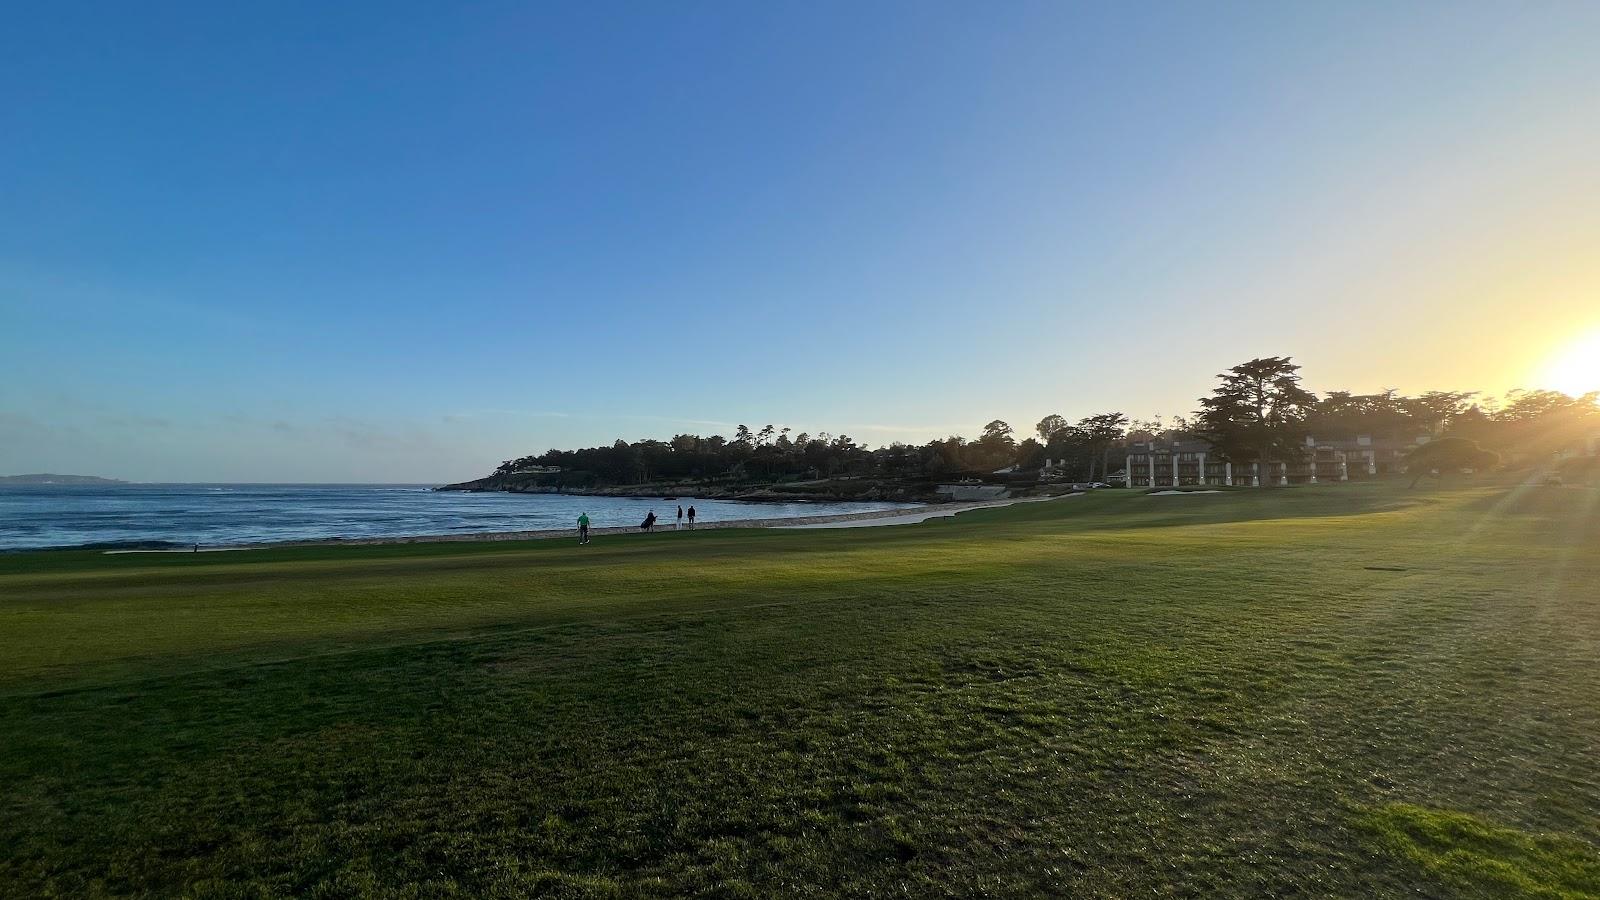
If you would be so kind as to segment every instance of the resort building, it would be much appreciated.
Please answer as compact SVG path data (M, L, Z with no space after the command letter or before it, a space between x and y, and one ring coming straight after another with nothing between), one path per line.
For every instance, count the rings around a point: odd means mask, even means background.
M1373 477L1399 471L1402 458L1414 448L1429 441L1430 435L1418 435L1405 438L1376 438L1371 435L1357 435L1349 439L1309 436L1299 460L1237 464L1222 459L1209 442L1191 435L1176 435L1128 444L1125 471L1128 487L1248 486L1326 483Z

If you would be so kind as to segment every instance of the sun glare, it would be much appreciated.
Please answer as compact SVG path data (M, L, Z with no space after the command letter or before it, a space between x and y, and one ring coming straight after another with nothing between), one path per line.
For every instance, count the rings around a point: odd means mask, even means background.
M1596 329L1565 348L1549 364L1541 380L1546 387L1574 396L1600 389L1600 329Z

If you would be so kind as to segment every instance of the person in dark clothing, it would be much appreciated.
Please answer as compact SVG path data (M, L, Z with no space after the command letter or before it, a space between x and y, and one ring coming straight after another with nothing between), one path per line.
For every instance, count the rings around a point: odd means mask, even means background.
M641 529L645 531L653 531L654 525L656 521L657 517L653 510L650 510L645 519L641 524Z
M696 517L696 512L695 507L691 505L687 511L687 517L689 526L692 530L694 526Z
M681 528L683 523L684 513L684 509L681 504L677 506L676 517L677 520L674 528Z

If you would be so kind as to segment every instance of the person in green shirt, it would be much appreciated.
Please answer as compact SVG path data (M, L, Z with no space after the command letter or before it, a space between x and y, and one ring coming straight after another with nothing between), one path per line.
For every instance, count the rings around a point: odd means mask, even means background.
M580 545L589 543L589 534L590 520L586 512L582 512L577 521L580 540Z

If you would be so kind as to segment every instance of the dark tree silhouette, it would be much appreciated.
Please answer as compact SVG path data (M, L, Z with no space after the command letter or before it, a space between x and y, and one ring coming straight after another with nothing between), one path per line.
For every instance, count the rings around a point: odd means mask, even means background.
M1058 414L1052 414L1043 418L1036 426L1036 432L1040 441L1047 445L1055 435L1068 427L1069 423L1065 418Z
M1405 459L1406 473L1413 475L1410 487L1414 488L1420 479L1431 472L1442 476L1469 470L1476 471L1493 467L1501 461L1499 454L1481 447L1477 442L1461 437L1446 437L1421 445L1410 452Z
M1274 460L1297 459L1303 451L1307 419L1318 398L1300 386L1299 367L1288 357L1255 358L1219 375L1220 383L1211 396L1200 400L1201 408L1195 424L1195 432L1210 442L1223 457L1238 462L1257 461L1264 469ZM1272 481L1264 470L1260 484L1264 486Z
M1076 425L1090 453L1090 481L1094 480L1094 463L1097 456L1101 465L1100 475L1102 481L1109 475L1109 455L1112 444L1124 438L1129 420L1127 416L1119 412L1111 412L1085 418Z

